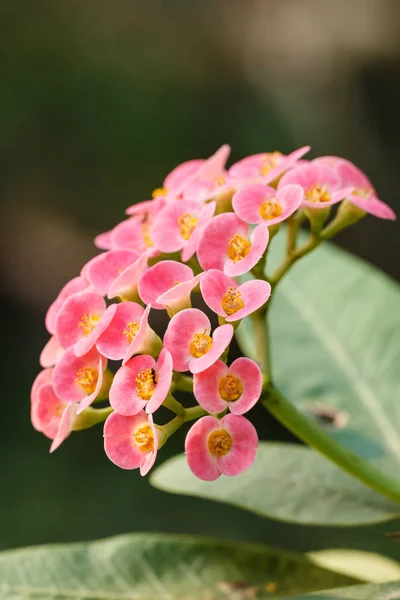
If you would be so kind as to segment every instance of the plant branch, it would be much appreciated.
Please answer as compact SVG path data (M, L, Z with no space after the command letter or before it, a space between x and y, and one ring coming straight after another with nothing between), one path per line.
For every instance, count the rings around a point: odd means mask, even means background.
M361 458L337 442L316 423L301 412L273 386L269 385L261 397L261 404L272 414L288 429L304 442L318 451L345 471L384 496L400 504L400 480L392 479L375 467Z
M310 252L320 244L324 240L318 235L312 234L306 243L302 246L296 250L287 255L281 263L268 279L273 289L294 263L301 258Z

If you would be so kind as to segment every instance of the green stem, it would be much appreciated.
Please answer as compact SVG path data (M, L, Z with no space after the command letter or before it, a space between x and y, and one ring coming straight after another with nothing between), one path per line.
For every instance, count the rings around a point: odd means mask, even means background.
M321 237L317 235L311 235L307 242L302 246L296 250L286 256L282 262L272 274L268 279L272 287L274 288L294 263L302 257L309 253L315 248L323 241Z
M163 403L163 407L164 406L173 412L178 415L184 415L185 410L181 403L175 399L171 393L169 393L167 397L165 399Z
M184 422L186 422L197 419L198 418L207 414L209 414L200 406L196 406L188 408L185 409Z
M251 316L253 324L253 331L255 343L256 354L256 358L267 381L270 381L271 369L270 345L266 315L266 311L264 307L263 309L255 312Z
M270 385L260 401L264 407L272 414L288 429L300 439L317 450L341 468L371 488L395 502L400 503L400 481L391 478L369 463L365 461L337 442L316 423L302 413L275 388Z
M95 425L104 422L107 418L113 411L112 407L108 406L103 408L97 409L90 407L86 408L83 412L75 417L72 430L76 431L83 430L90 428Z
M190 377L185 375L179 374L178 374L174 382L174 387L176 390L191 393L193 392L193 379Z

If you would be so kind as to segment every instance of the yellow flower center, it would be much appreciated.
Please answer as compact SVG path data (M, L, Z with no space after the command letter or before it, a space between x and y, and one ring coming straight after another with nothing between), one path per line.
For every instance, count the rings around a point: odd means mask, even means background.
M130 344L136 336L138 332L140 327L138 323L135 321L127 324L126 328L122 331L124 336L125 334Z
M265 175L274 167L278 165L281 159L282 153L276 151L271 153L266 153L262 158L262 165L260 169L260 173L261 175Z
M97 370L91 367L84 367L81 369L79 369L76 375L75 382L80 385L83 390L88 394L92 394L95 390L97 385L99 375Z
M153 200L154 198L167 195L168 191L168 189L164 187L160 187L153 190L152 195Z
M194 357L199 358L206 354L210 350L212 346L213 340L209 335L205 333L196 333L193 337L190 346L190 352Z
M238 399L242 395L243 391L243 387L241 382L239 378L232 374L228 374L220 380L219 385L219 393L222 399L228 402L234 401Z
M242 299L240 290L233 287L229 287L226 293L223 297L221 303L222 308L228 316L230 316L238 311L244 307L244 303Z
M264 220L270 220L280 216L282 213L282 208L280 204L277 200L267 200L262 203L259 212L261 216Z
M235 235L230 241L228 247L228 255L233 261L235 263L241 260L250 252L251 248L251 243L245 238L239 234L235 234Z
M89 315L85 314L82 317L78 324L78 328L82 328L84 332L84 335L87 336L92 332L100 318L99 316L92 315L90 312Z
M214 179L214 182L217 187L224 185L226 182L226 177L223 173L222 175L220 175Z
M317 183L309 188L305 193L305 197L307 201L314 203L323 203L328 202L332 199L326 187Z
M198 223L198 219L189 213L186 213L178 217L178 225L180 229L180 233L185 240L188 240Z
M223 429L213 431L209 436L208 441L208 448L210 452L213 456L223 456L227 454L230 450L232 446L232 439L228 432Z
M148 453L152 451L154 447L154 435L150 425L146 424L138 428L135 432L133 436L134 440L134 444L144 453Z
M137 383L136 389L138 396L144 400L149 400L152 396L155 390L157 383L158 379L156 371L154 369L148 368L140 372L135 379L136 385Z

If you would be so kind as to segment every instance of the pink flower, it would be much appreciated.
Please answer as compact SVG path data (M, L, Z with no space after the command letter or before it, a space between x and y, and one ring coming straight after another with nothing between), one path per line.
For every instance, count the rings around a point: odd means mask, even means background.
M223 317L229 322L237 321L247 316L265 304L269 297L271 292L271 287L269 283L261 280L251 280L240 285L221 271L215 269L211 269L205 273L201 280L200 285L202 295L206 303L214 312Z
M142 300L145 304L151 304L151 307L159 310L167 308L171 315L180 310L191 307L190 294L199 282L201 278L202 274L194 277L192 269L187 266L175 261L165 260L156 264L145 272L139 281L139 293Z
M278 190L289 184L298 184L304 189L304 195L303 206L315 209L322 209L333 205L341 201L352 191L352 187L341 188L341 183L339 178L333 169L326 165L320 162L313 162L298 166L284 174L278 185Z
M143 355L135 356L117 371L110 389L110 403L116 412L125 416L137 415L146 406L146 413L153 413L159 408L167 396L171 386L173 364L171 354L164 348L161 352L157 362L150 355Z
M51 382L52 378L53 369L49 368L45 368L37 375L32 385L30 398L31 404L31 421L33 426L36 430L41 431L41 423L38 418L36 414L36 410L38 402L38 392L40 387Z
M156 198L136 203L131 206L125 211L127 215L138 217L149 217L153 218L155 214L162 209L166 202L164 198L160 197L161 198Z
M294 166L300 158L311 149L308 145L297 150L286 156L278 152L262 153L249 156L239 161L230 167L228 174L232 179L247 180L257 180L262 179L265 184L273 181L283 173Z
M138 284L140 278L147 268L148 254L144 253L132 264L121 271L119 275L110 286L108 292L108 298L111 299L117 297L126 300L136 301L139 299Z
M58 313L55 324L55 334L59 343L64 349L75 344L82 339L89 338L89 344L92 337L91 335L102 316L106 307L105 301L101 295L93 291L82 291L69 296L64 302Z
M255 428L245 417L232 414L228 414L220 420L212 416L204 416L194 424L187 435L185 443L185 451L189 467L197 478L207 481L212 481L218 479L220 475L235 476L245 471L253 464L256 454L258 443L258 438Z
M55 333L55 327L57 316L64 302L68 297L89 287L89 282L85 278L80 276L81 277L76 277L71 280L62 288L54 302L49 306L45 319L45 324L48 331L51 335Z
M85 276L92 286L93 290L105 296L107 295L111 286L124 270L134 264L140 256L136 253L129 250L113 250L98 255L89 261L83 268L81 274Z
M366 175L351 162L344 159L337 159L340 161L337 167L337 172L341 179L342 185L353 188L352 193L347 197L350 201L364 211L379 218L391 220L396 220L396 215L392 209L385 203L379 199L374 188Z
M185 262L191 258L196 250L198 240L204 228L213 216L215 209L215 204L213 202L203 206L194 201L187 201L183 200L172 204L169 204L155 217L152 235L157 248L162 252L166 253L170 253L178 251L182 249L182 261Z
M92 349L89 353L81 357L76 356L73 348L69 348L65 352L61 359L54 369L52 381L56 395L62 400L66 402L79 402L78 414L90 405L100 393L103 382L103 372L107 366L107 360L100 355L96 349Z
M41 352L39 362L41 367L46 368L54 366L60 359L64 352L64 348L60 344L56 336L52 335Z
M148 316L151 308L149 304L145 310L139 305L133 302L122 302L122 303L110 305L105 313L110 313L110 317L108 327L101 332L97 339L96 346L99 352L104 356L112 360L118 360L122 359L125 364L134 354L143 353L158 354L162 344L160 339L156 333L150 327L148 323Z
M203 202L215 198L222 197L227 193L233 191L231 182L224 168L228 157L230 153L230 146L224 145L200 167L195 176L190 181L186 182L183 193L184 199L199 202Z
M52 383L48 383L39 387L36 410L36 416L41 432L53 441L50 448L50 452L55 451L69 435L71 433L76 413L77 404L74 402L70 403L60 400L55 393Z
M155 250L152 238L152 218L149 214L144 217L132 217L118 224L112 231L110 236L111 244L111 249L125 249L133 251L139 255L147 251L148 252L153 250L153 255Z
M229 324L223 325L215 329L212 337L210 336L211 326L209 319L203 312L197 309L186 309L173 316L164 335L164 346L171 353L175 371L182 372L189 370L194 374L203 371L216 362L229 345L233 336L233 327Z
M298 185L287 185L281 188L278 192L270 186L259 183L252 183L241 186L234 196L232 202L235 213L244 221L251 224L256 224L264 222L269 226L276 224L286 219L297 210L300 206L304 197L304 192L302 187Z
M217 414L229 408L232 413L238 415L244 414L254 406L259 398L262 390L262 374L257 364L249 358L242 357L235 360L229 367L220 360L204 371L194 375L193 381L194 385L194 395L201 406L209 413Z
M201 267L205 270L215 268L223 271L230 276L238 276L244 274L254 267L263 255L268 244L269 237L268 228L263 224L257 225L249 237L249 225L245 223L234 213L226 213L214 217L207 225L198 244L197 255Z
M121 468L126 469L133 469L140 468L140 474L143 476L147 474L155 462L158 446L158 434L153 422L152 415L147 415L143 410L140 413L133 416L124 416L114 412L107 419L104 426L104 446L107 457L115 464Z

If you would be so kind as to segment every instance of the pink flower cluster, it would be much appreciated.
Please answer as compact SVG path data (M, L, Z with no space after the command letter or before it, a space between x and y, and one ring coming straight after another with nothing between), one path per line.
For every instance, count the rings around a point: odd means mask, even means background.
M105 452L112 462L124 469L140 468L142 476L154 465L158 448L166 442L168 427L155 425L153 416L163 404L173 411L177 404L172 395L182 373L191 372L194 396L203 413L187 434L185 448L189 467L198 478L212 481L222 475L236 475L250 467L255 458L258 441L255 428L243 415L255 405L262 391L263 379L259 366L247 357L236 359L228 367L227 358L234 331L242 319L262 308L269 299L271 287L268 281L255 278L241 283L236 278L251 271L264 258L270 236L282 222L301 209L320 210L344 201L381 218L395 219L393 211L379 199L367 177L347 160L328 156L307 162L303 157L310 150L307 146L287 155L277 152L252 155L226 168L230 149L226 144L207 160L192 160L179 165L166 178L162 187L153 192L153 198L127 208L128 218L95 239L96 246L104 251L89 261L78 276L66 284L48 310L45 322L50 338L40 356L41 371L33 384L31 395L31 418L34 427L52 440L51 451L57 448L73 430L82 428L82 414L90 415L91 403L109 399L110 407L104 427ZM148 322L154 311L166 311L169 321L162 339ZM203 310L192 308L192 294L199 294L219 324L215 328ZM121 361L117 369L108 369L108 361Z

